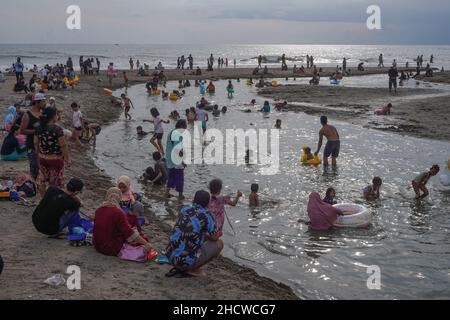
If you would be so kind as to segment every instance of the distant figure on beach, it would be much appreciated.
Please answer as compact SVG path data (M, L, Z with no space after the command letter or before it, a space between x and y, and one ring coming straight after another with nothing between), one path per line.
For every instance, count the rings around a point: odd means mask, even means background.
M226 90L227 88L227 92L228 98L233 98L234 88L232 83L230 79L228 83Z
M326 116L321 116L320 120L322 127L319 132L319 140L317 149L314 155L317 156L322 146L324 136L328 139L324 151L323 158L323 162L324 166L328 166L328 157L332 156L332 165L335 166L337 165L336 160L339 155L340 147L340 139L339 134L337 130L334 126L328 124L328 120Z
M372 185L370 185L366 186L363 190L363 195L365 199L369 201L379 199L380 195L380 188L382 184L382 178L375 176L372 181Z
M437 175L437 174L440 170L439 166L437 165L433 165L428 172L424 172L418 175L412 182L412 186L416 196L415 199L419 200L423 199L429 195L429 192L426 186L427 183L431 177ZM423 194L421 196L421 192L422 190Z
M234 68L236 68L236 59L233 59Z
M388 72L389 80L389 92L392 92L392 88L393 86L396 94L397 92L397 82L398 72L396 67L392 66L391 67Z
M347 58L344 57L343 60L342 66L343 64L342 68L344 72L347 70Z
M393 107L391 103L389 103L381 109L376 110L374 113L377 115L390 115L391 113L391 111L392 107Z
M430 59L430 64L433 64L434 62L434 58L433 54L431 54Z
M287 67L285 54L283 53L281 57L281 64L282 62L281 70L288 70L288 67Z
M379 56L379 60L378 58L379 62L378 67L384 67L383 56L382 52Z
M140 68L140 63L139 59L137 59L136 64L136 69L139 70Z
M130 70L133 70L134 68L134 62L132 58L130 56L129 64L130 66Z
M193 66L194 62L192 61L194 61L192 56L190 53L188 57L189 69L192 70L193 70Z
M360 62L358 65L357 70L360 71L364 71L364 66L363 68L364 62Z
M114 64L112 62L110 63L109 64L107 70L107 77L109 82L109 86L112 87L112 82L115 72L114 68Z
M127 88L128 88L128 85L129 81L128 77L126 73L126 71L123 71L122 75L123 73L124 87Z
M16 63L14 65L14 69L16 77L16 82L18 83L21 78L23 78L23 74L24 66L22 62L20 57L17 57Z
M310 67L310 57L307 53L306 59L307 63L307 69L311 68Z
M262 62L262 57L260 54L258 57L258 68L259 68L263 67L261 66Z

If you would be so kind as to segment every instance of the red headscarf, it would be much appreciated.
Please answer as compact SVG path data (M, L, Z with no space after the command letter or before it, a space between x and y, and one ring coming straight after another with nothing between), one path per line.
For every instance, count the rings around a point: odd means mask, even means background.
M307 211L311 222L310 228L314 230L326 230L330 228L336 220L338 215L343 213L340 210L325 202L321 200L320 195L316 192L310 193Z

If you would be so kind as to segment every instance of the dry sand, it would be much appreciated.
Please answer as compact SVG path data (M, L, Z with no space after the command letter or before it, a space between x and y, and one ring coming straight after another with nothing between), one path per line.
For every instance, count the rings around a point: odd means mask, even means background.
M314 115L326 115L331 118L345 121L366 127L403 134L440 140L450 140L450 128L449 124L450 92L442 92L436 89L400 88L397 94L390 94L387 89L371 88L353 88L337 86L330 87L302 85L291 85L275 88L265 88L258 91L260 95L273 99L288 102L288 110L303 112ZM375 116L373 112L390 102L393 104L392 114L388 116Z
M258 275L253 270L240 266L228 259L221 257L206 267L207 277L181 279L167 278L163 275L171 268L167 265L161 266L154 263L138 264L99 254L91 247L71 247L66 240L49 239L37 232L32 225L31 218L34 206L24 206L9 202L0 202L0 252L5 262L5 268L0 278L0 299L298 299L289 287ZM58 107L64 108L64 124L70 128L71 116L70 102L76 101L81 105L84 116L88 119L103 124L117 119L121 111L120 105L111 103L111 97L103 93L103 84L96 81L98 77L83 78L76 91L50 91L47 96L55 96ZM86 184L85 190L81 196L85 212L93 213L105 195L105 190L112 185L111 179L103 174L95 165L87 147L80 151L71 147L72 165L66 172L66 177L79 176ZM54 287L44 284L44 280L57 273L65 273L67 266L74 264L81 267L82 290L70 291L64 286ZM144 215L148 221L143 230L151 237L151 242L158 250L165 249L170 228L155 219L150 207ZM17 95L12 92L13 77L8 77L8 81L0 85L0 114L2 118L7 107L17 98L23 98L23 94ZM14 163L0 161L0 181L4 182L15 177L21 171L28 171L28 163L24 161ZM117 80L113 86L117 87L122 84ZM34 198L35 206L39 200Z

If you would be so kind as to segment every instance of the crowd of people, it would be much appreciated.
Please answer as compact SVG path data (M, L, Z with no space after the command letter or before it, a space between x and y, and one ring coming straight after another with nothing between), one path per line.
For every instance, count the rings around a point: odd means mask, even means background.
M205 275L201 267L220 255L223 248L222 236L226 217L225 205L237 206L243 192L237 191L234 197L221 195L223 184L220 179L212 179L209 184L209 192L201 189L195 193L192 204L183 207L179 212L167 246L163 254L157 254L142 228L144 222L142 197L133 190L131 178L124 176L119 177L115 186L107 190L104 200L95 212L93 219L83 213L80 197L84 188L84 182L78 178L72 178L65 184L65 169L72 164L68 145L71 140L78 148L82 141L91 141L99 132L99 126L84 119L79 105L75 102L71 103L72 114L72 130L64 129L60 123L62 111L57 106L54 98L47 101L44 90L58 89L49 84L56 78L67 77L69 81L75 80L73 64L70 57L65 65L46 66L42 69L40 82L34 74L27 89L29 111L21 111L21 101L9 107L3 122L3 128L7 133L1 148L1 160L13 162L27 157L29 164L29 173L23 174L16 179L14 186L24 196L32 196L39 192L41 199L32 216L32 221L37 231L53 238L67 237L73 245L93 245L98 252L127 260L140 262L158 259L159 263L167 263L174 266L165 276L185 277ZM210 112L215 116L227 112L226 106L221 110L203 97L196 106L186 110L185 120L177 113L170 114L176 125L168 132L165 146L163 145L164 125L171 122L161 117L156 107L150 110L152 118L146 121L153 123L154 129L150 142L156 149L152 155L155 165L145 170L142 182L165 188L165 197L170 198L172 189L177 192L179 201L184 199L184 171L182 134L192 122L197 121L205 134ZM338 216L346 214L335 205L336 190L330 186L323 199L315 192L310 194L307 210L312 230L326 230L332 227ZM341 145L339 131L329 123L327 117L322 115L317 148L313 154L308 147L311 159L318 156L326 139L323 155L323 165L328 167L330 156L332 166L336 167ZM418 200L428 196L426 185L430 178L439 172L439 166L433 165L431 169L414 178L411 184ZM372 183L362 190L363 197L369 201L380 199L381 177L374 177ZM146 86L149 93L156 91L160 85L165 87L166 81L163 70L155 70ZM260 207L259 186L253 182L248 199L250 207ZM93 57L85 60L80 56L80 67L85 75L93 74ZM126 119L131 120L130 109L134 107L132 101L125 93L121 97ZM15 66L17 84L24 82L23 65L19 57ZM307 69L313 69L314 77L319 77L319 70L314 63L314 57L307 56ZM395 89L394 81L398 76L394 65L389 71L390 83ZM207 85L203 81L197 84L205 86L205 92L215 92L215 87L212 81ZM229 99L233 98L234 88L231 79L226 88ZM270 103L266 100L260 111L264 114L270 114ZM115 71L112 62L106 74L111 83ZM147 135L139 125L136 132L140 138ZM279 111L286 107L287 102L281 102L274 107ZM178 66L184 70L185 59L181 55ZM389 114L392 107L390 103L380 114ZM188 58L189 70L193 70L193 60L190 54ZM228 59L219 59L218 64L228 66ZM211 69L215 61L212 53L208 62ZM275 128L281 129L281 119L276 119ZM287 70L286 60L283 54L282 69ZM134 61L130 57L130 69L134 70ZM188 86L186 81L179 84L184 87ZM251 156L247 150L246 163ZM142 68L138 59L136 68ZM259 55L259 68L263 59ZM346 70L346 58L342 69ZM67 227L68 236L64 231Z

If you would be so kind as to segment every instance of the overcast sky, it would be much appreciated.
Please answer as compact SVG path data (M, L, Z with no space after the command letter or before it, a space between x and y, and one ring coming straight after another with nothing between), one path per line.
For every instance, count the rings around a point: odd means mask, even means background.
M0 43L162 43L243 44L247 43L256 44L421 44L450 44L450 0L444 0L286 0L86 0L18 0L10 1L2 0L0 15ZM73 4L80 6L82 29L69 31L66 27L66 8ZM366 26L367 14L366 9L371 4L380 5L382 30L368 30Z

